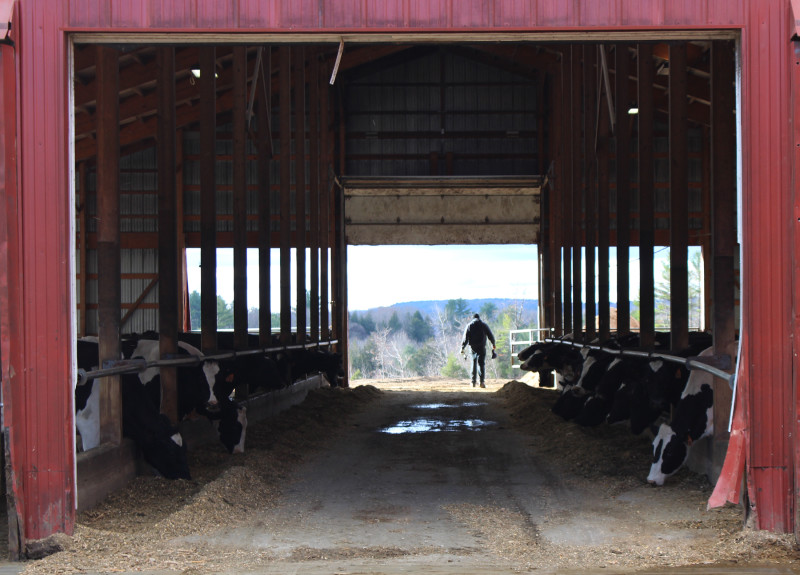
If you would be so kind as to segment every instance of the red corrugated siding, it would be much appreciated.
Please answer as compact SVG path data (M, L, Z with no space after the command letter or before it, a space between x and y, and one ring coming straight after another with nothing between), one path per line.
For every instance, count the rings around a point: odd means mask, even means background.
M270 3L259 0L243 0L233 5L212 0L129 0L125 2L71 0L68 11L68 26L79 28L181 29L202 28L218 31L227 29L316 30L329 29L374 30L494 28L501 27L526 28L559 27L563 28L633 26L657 27L727 25L743 25L744 0L618 0L614 1L512 0L464 0L454 1L402 0L394 1L372 0L278 0Z
M70 225L73 207L69 197L67 152L68 144L65 118L69 117L65 99L66 74L65 40L60 30L65 18L61 3L50 2L45 10L34 2L21 2L18 23L18 53L20 129L18 142L19 158L20 217L21 327L14 335L21 340L20 358L15 358L13 387L15 435L23 443L14 469L22 482L26 503L23 519L26 539L37 539L59 531L72 532L74 522L73 485L74 454L72 418L72 338L70 289Z
M336 29L342 31L504 30L529 30L632 27L661 28L732 26L743 27L743 93L745 209L744 214L743 315L751 334L747 375L741 390L750 401L750 470L762 528L785 530L792 528L793 441L792 317L791 201L788 64L788 1L767 0L573 0L466 0L458 3L452 0L240 0L232 9L213 0L27 0L22 3L18 48L20 67L20 132L22 215L16 241L20 251L18 274L24 289L8 305L20 307L20 353L11 352L17 377L12 385L14 433L23 451L14 468L24 478L23 499L26 538L38 538L56 530L72 530L72 480L71 375L70 281L69 223L73 210L68 196L66 84L63 29L99 30L154 30L163 29L233 31L239 29L273 31Z
M744 205L743 214L744 242L743 283L744 317L750 338L750 361L745 389L748 394L751 432L749 466L760 527L784 532L793 528L793 500L789 495L793 481L792 434L794 415L792 406L793 388L792 365L792 252L790 159L788 60L791 48L787 35L787 3L749 2L749 26L743 40L743 107Z
M19 356L19 341L11 336L20 324L17 306L19 299L19 265L18 243L12 240L17 237L17 188L15 144L16 136L16 73L14 65L14 48L4 44L0 49L0 76L2 83L0 94L0 377L2 381L3 421L3 433L7 433L11 473L8 489L13 496L12 500L16 507L7 509L9 517L15 518L24 512L25 502L21 477L16 473L17 463L25 447L22 436L15 430L16 414L12 378L12 364ZM18 550L12 545L9 550L13 556L17 556Z

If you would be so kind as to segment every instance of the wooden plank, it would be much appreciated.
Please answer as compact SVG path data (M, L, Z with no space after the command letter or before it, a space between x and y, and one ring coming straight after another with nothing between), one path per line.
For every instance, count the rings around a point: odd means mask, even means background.
M313 53L310 58L309 73L309 109L308 113L309 123L309 204L308 208L310 224L308 238L310 253L309 269L310 295L310 342L319 342L320 301L319 303L319 187L320 136L319 131L320 72L319 53Z
M584 243L583 239L584 209L584 201L582 143L582 124L581 119L583 114L582 87L582 46L575 45L571 48L572 52L571 91L570 97L571 115L571 128L570 132L572 176L572 288L573 324L572 331L576 341L583 341L583 313L582 250Z
M295 68L293 76L294 103L295 183L295 226L296 242L295 246L296 266L296 309L297 343L304 343L307 337L306 262L306 228L307 224L306 209L306 180L305 176L306 160L305 145L306 141L305 124L305 65L304 46L293 47L293 59L295 63Z
M271 289L270 278L271 256L271 191L270 180L272 147L270 126L271 104L271 49L267 46L263 50L262 70L259 74L261 89L257 89L257 107L258 136L257 143L258 165L258 233L259 265L259 344L263 347L272 345L271 326Z
M158 282L159 322L159 352L162 357L177 353L179 296L178 275L177 192L175 174L177 170L176 151L175 76L175 47L157 47L158 107L159 119L157 152L158 158L158 276L154 278L137 300L136 305L142 302L152 288ZM160 370L161 390L161 411L175 424L178 420L178 404L177 371L175 367L165 367ZM130 309L122 320L122 324L134 312Z
M114 48L99 46L97 50L97 74L99 87L97 97L98 143L97 195L98 239L97 254L99 275L98 282L98 318L99 358L100 362L120 359L121 266L119 216L119 155L118 90L119 82L118 53ZM119 445L122 437L122 408L119 375L100 379L100 442Z
M178 159L175 173L176 191L176 226L179 258L178 259L180 285L179 289L178 316L178 325L182 331L187 332L192 330L189 306L188 275L186 257L186 236L184 228L183 168L184 164L183 149L183 135L182 131L177 131L176 142L176 159Z
M330 121L330 86L321 76L320 80L323 84L320 90L321 167L320 208L320 229L319 233L320 253L320 300L321 304L320 319L320 336L323 341L328 340L330 336L329 289L329 273L330 233L332 212L331 207L331 187L333 183L330 176L332 171L333 149L333 139L334 135Z
M647 349L653 349L655 343L654 242L655 221L654 152L653 146L654 134L653 80L655 72L652 56L653 48L651 44L638 44L638 118L639 130L638 143L639 165L639 213L640 293L640 345Z
M551 206L550 218L552 234L551 261L554 283L552 296L553 312L553 328L555 336L561 336L564 332L562 300L562 250L564 231L563 208L565 184L565 156L564 152L565 140L562 129L552 129L554 139L555 161L554 165L555 179L550 201ZM553 90L554 126L565 126L564 95L565 71L562 57L558 75L555 80Z
M617 332L623 334L630 332L630 275L629 254L631 221L630 212L630 125L628 113L629 104L628 79L630 72L630 55L627 44L620 43L616 45L615 103L616 129L616 168L617 220Z
M247 130L246 120L247 106L247 50L245 46L235 46L233 50L233 120L232 124L233 134L232 190L233 202L233 265L234 294L233 309L234 331L234 345L237 350L249 348L248 335L247 266L247 174L246 168ZM237 398L244 399L247 394L247 386L239 386L236 390Z
M80 162L78 166L79 183L78 187L79 196L78 200L79 210L79 239L78 243L79 257L79 266L78 273L80 278L79 297L79 310L78 335L82 337L86 335L86 328L87 320L86 315L87 291L86 272L87 274L88 240L88 206L87 202L88 194L88 182L86 162Z
M670 72L669 95L670 116L669 122L670 186L670 274L671 345L673 349L680 349L688 345L688 140L686 83L687 73L687 49L685 43L670 44Z
M596 331L596 280L596 255L595 257L597 198L596 184L597 170L595 143L597 99L597 46L593 44L583 45L584 101L584 141L585 207L585 240L586 254L585 258L586 298L586 341L591 341L595 339Z
M597 234L598 250L598 334L601 341L608 340L610 332L610 190L609 192L611 120L608 104L609 95L605 88L605 84L602 84L603 100L599 108L597 144L598 170L598 189L597 196L598 214L597 218L598 236ZM606 50L605 45L600 45L599 50Z
M215 50L214 46L203 46L199 49L200 71L201 76L198 80L200 91L200 114L201 198L201 345L203 353L214 353L217 347L217 310L216 265L217 234L216 221L216 127Z
M291 330L291 269L289 264L291 253L291 230L290 226L291 192L290 180L291 168L291 158L289 153L284 153L291 149L291 47L282 45L279 49L280 66L279 87L279 105L280 117L279 122L280 152L281 156L279 165L280 177L280 316L281 331L280 338L282 344L290 344L292 335Z
M735 45L731 42L717 41L712 44L711 64L712 70L711 84L712 104L711 152L712 192L711 211L712 215L713 327L715 354L723 355L736 342L735 305L735 293L736 277L734 265L737 237L737 226L735 210L737 189L736 174L735 68ZM723 440L727 438L732 392L728 384L715 379L714 394L714 440Z
M562 219L565 232L563 245L563 293L563 328L566 334L572 332L573 328L572 283L572 251L575 237L573 219L573 192L574 188L573 179L573 132L572 125L574 118L572 113L571 96L573 68L573 53L575 49L571 47L564 51L564 89L566 120L564 124L566 134L564 164L563 190L564 198L562 205Z

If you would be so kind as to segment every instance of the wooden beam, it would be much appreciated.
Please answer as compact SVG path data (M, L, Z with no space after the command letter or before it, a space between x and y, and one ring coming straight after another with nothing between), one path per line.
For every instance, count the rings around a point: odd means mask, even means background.
M297 343L305 343L307 331L306 274L306 180L305 176L306 162L305 145L306 141L305 124L305 64L304 47L299 46L294 48L292 57L295 63L293 87L294 91L295 122L294 127L295 159L295 197L296 263L296 311Z
M654 156L653 142L654 138L654 112L652 84L655 72L652 55L652 44L638 44L638 78L639 82L638 103L639 204L640 302L640 345L646 349L653 349L655 344L654 247L655 217Z
M735 210L737 189L736 172L735 64L735 47L733 42L715 41L712 45L712 76L711 80L712 102L711 159L712 185L712 209L713 327L715 354L724 356L736 341L735 308L735 293L736 279L734 263L737 239L737 227ZM727 439L732 391L727 383L715 378L714 393L714 441Z
M319 55L315 53L310 56L309 77L309 108L308 113L309 125L309 214L310 223L308 241L310 252L309 268L310 294L310 342L319 342L320 303L319 298L319 210L319 184L320 141L319 126L320 76Z
M610 192L610 165L611 112L607 104L610 96L605 83L601 86L606 102L599 107L597 146L598 166L598 224L598 333L601 341L608 340L610 333ZM606 46L600 45L599 50L606 51Z
M178 315L179 303L177 215L177 188L175 175L177 171L175 113L175 74L174 47L157 47L158 106L158 246L158 277L153 280L137 301L137 306L157 282L159 283L158 297L159 305L159 352L162 357L177 353ZM160 370L161 390L161 411L174 423L178 423L178 404L177 371L175 367L165 367ZM123 320L130 316L132 309Z
M291 188L290 184L291 164L290 154L286 152L291 148L291 47L283 45L279 48L280 68L279 106L280 116L279 122L280 138L280 239L280 301L281 343L288 345L291 341L291 269L289 265L291 253L290 237L291 231L290 226Z
M669 133L670 177L670 275L671 345L673 349L682 349L688 345L688 136L686 87L687 65L687 51L685 43L670 44L670 85L669 98L670 110Z
M123 327L135 312L140 309L145 299L153 289L159 282L159 277L154 277L140 294L134 302L122 306L127 310L120 320L121 327ZM164 410L164 386L162 380L162 398L161 403L162 413L166 413ZM164 338L164 334L159 331L160 341ZM159 318L161 314L161 307L160 305L155 309L159 309Z
M564 334L564 329L562 299L562 249L565 233L563 217L566 185L566 162L564 129L559 129L553 130L555 155L554 165L555 179L550 201L551 205L550 217L552 233L552 241L551 264L553 269L554 289L552 296L554 312L553 327L555 336L560 336ZM554 115L557 127L566 126L565 94L566 74L566 65L562 56L559 72L554 83Z
M576 45L571 48L572 52L571 93L571 128L570 132L571 142L572 177L572 286L573 325L572 330L576 341L583 341L582 255L585 214L584 209L584 161L582 157L582 124L581 119L583 114L582 87L582 63L583 47Z
M573 328L572 285L572 251L575 241L573 199L574 193L573 164L575 160L573 156L574 141L573 117L572 88L573 64L575 47L565 48L564 73L565 120L564 125L566 136L565 146L564 179L564 200L562 204L562 217L563 227L565 231L563 244L563 326L565 333L571 333Z
M262 64L265 70L261 77L264 89L257 92L257 111L258 133L257 145L258 161L258 231L259 266L259 344L263 347L272 345L271 326L271 284L270 275L272 242L271 241L271 187L270 183L272 146L270 129L271 103L271 47L265 47Z
M334 132L331 125L330 116L330 85L325 81L320 90L320 120L321 140L320 144L321 164L320 211L320 229L319 234L320 256L320 334L321 340L328 340L330 336L330 322L329 307L330 303L329 282L330 235L332 213L331 206L331 188L333 184L331 177L333 157L333 142Z
M121 265L119 215L119 178L118 99L119 87L118 52L111 47L99 46L97 52L98 100L98 142L97 198L98 238L97 256L99 273L98 284L98 318L99 362L119 360L120 356ZM101 378L99 403L100 419L100 442L119 445L122 437L122 408L119 376Z
M233 315L234 323L234 345L237 350L249 349L248 335L247 266L247 168L246 162L247 136L246 114L247 110L247 81L246 64L247 50L245 46L235 46L233 50L233 93L234 97L233 108L233 168L232 172L233 228L234 243L233 252L234 269L233 273L234 287ZM247 386L236 386L236 398L244 399L247 395Z
M630 287L629 254L631 217L630 212L630 123L628 113L629 104L628 79L630 64L630 56L627 44L619 43L616 47L615 101L616 131L616 182L617 206L617 332L623 334L630 333Z
M85 336L87 327L86 309L87 299L87 284L86 280L88 249L88 206L87 202L88 196L88 179L86 162L80 162L78 166L78 174L79 182L78 186L79 224L79 266L78 273L81 278L79 292L79 303L78 307L80 315L78 325L78 336Z
M217 347L217 309L216 264L217 233L216 222L216 95L215 82L216 63L214 46L201 46L200 51L200 78L198 78L201 96L200 103L201 211L201 344L203 353L214 353Z
M586 298L586 341L591 341L595 339L596 331L596 283L595 279L596 271L596 258L595 254L596 234L597 192L596 185L597 169L595 142L597 115L597 80L597 46L593 44L587 44L583 46L584 130L583 151L584 159L585 203L585 244L586 254L585 258Z

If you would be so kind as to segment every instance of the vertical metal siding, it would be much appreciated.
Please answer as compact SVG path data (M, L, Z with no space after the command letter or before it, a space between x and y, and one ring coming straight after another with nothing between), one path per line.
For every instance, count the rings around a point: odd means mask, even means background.
M789 87L786 80L790 47L786 33L787 3L749 2L749 25L743 38L743 150L744 164L743 247L744 329L750 334L749 367L742 391L747 394L750 418L749 468L760 528L787 532L792 529L792 489L794 467L791 455L792 437L792 334L789 320L792 316L791 253L790 219L786 215L791 213L788 117L789 113Z
M739 25L743 23L744 0L623 0L587 1L539 0L535 2L524 0L458 0L429 1L425 0L278 0L270 3L259 0L244 0L234 3L219 3L215 0L105 0L99 3L88 0L71 0L68 5L68 26L86 28L183 29L205 28L210 30L241 29L304 30L338 29L369 30L390 29L394 31L409 29L464 29L576 27ZM32 0L40 4L53 0Z
M16 335L20 326L19 307L20 276L19 269L19 243L15 241L18 228L18 207L19 193L17 183L16 148L17 119L16 100L16 80L14 48L3 44L0 48L0 77L2 81L0 92L0 302L0 378L4 406L2 414L2 432L8 441L6 449L10 459L5 462L11 471L7 488L12 496L6 501L13 501L16 508L8 508L8 517L17 522L24 512L26 502L22 492L23 484L21 476L17 472L25 446L24 441L15 425L17 418L23 415L17 405L16 382L12 381L12 366L19 358L20 341ZM19 554L15 536L8 548L14 558Z
M72 417L72 339L70 313L74 308L70 298L70 223L73 207L69 192L67 153L68 148L65 41L59 29L63 26L66 6L59 2L48 2L45 7L33 2L21 2L20 6L18 55L20 128L18 137L21 201L20 237L22 290L20 298L22 313L21 338L23 348L15 366L18 377L14 383L18 428L23 448L15 471L21 477L26 505L23 519L26 539L37 539L58 531L72 532L74 521L73 494L74 459Z

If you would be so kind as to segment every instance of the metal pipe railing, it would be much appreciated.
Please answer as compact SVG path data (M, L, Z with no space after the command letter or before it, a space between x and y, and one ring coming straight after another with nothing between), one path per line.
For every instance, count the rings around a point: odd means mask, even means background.
M248 350L226 352L208 355L171 357L166 357L161 359L148 362L142 359L113 360L105 363L108 367L91 370L78 369L78 378L77 385L82 385L93 379L130 373L139 373L153 367L177 367L191 365L195 365L207 360L218 360L233 359L246 356L326 346L331 346L338 343L338 339L329 341L260 348Z
M685 365L689 370L696 369L702 370L726 381L732 389L736 380L736 372L731 374L709 365L696 359L687 358L655 352L606 348L600 345L586 344L566 340L550 338L545 338L544 342L550 342L601 351L622 357L626 356L631 357L637 357L647 359L660 359L666 361Z

